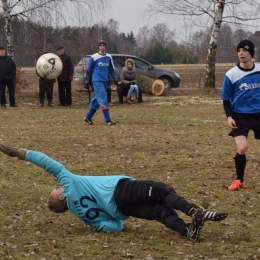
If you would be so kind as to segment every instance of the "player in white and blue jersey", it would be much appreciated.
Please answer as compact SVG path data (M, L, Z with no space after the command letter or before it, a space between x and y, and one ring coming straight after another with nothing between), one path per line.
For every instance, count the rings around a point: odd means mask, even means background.
M100 106L103 113L105 121L108 126L116 124L111 120L108 105L107 94L107 90L109 83L109 73L113 79L115 84L118 85L118 78L116 74L115 69L112 58L106 51L107 45L105 41L101 40L98 44L99 52L91 56L89 61L88 66L86 77L86 84L92 83L93 88L95 93L90 103L90 108L84 119L89 125L93 124L92 118Z
M246 165L246 154L248 147L247 137L250 130L254 131L255 139L260 139L260 64L254 63L253 57L255 48L253 43L247 39L240 42L237 47L237 51L239 60L238 64L227 72L225 76L222 88L221 98L223 102L224 109L228 120L228 125L231 129L230 136L234 137L237 150L234 158L237 177L227 189L231 191L236 191L243 187L244 177Z

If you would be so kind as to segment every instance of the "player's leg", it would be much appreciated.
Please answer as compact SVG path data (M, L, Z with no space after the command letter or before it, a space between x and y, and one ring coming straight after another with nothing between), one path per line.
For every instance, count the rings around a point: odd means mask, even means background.
M128 202L137 203L159 203L163 204L167 207L180 210L190 216L193 214L189 214L192 208L199 208L195 204L191 204L182 197L178 195L172 187L164 183L160 182L137 180L125 180L120 182L117 187L115 193L115 197L120 200Z
M103 113L104 119L106 123L108 126L116 124L111 120L110 116L108 104L106 89L107 91L107 83L105 82L98 82L95 86L94 84L95 93L97 100L98 103L101 108L101 109Z
M235 121L238 128L231 131L229 135L233 137L234 138L237 150L236 154L234 158L236 173L237 176L235 180L228 186L228 190L233 191L239 190L243 185L245 171L246 165L246 154L248 147L247 138L250 128L251 130L251 124L256 120L251 120L250 116L248 115L233 113L232 117Z
M183 221L177 214L175 210L158 203L152 204L144 204L126 203L118 208L125 214L133 217L150 220L155 220L163 224L168 228L177 232L183 236L190 238L198 237L202 229L204 222L201 216L194 215L192 222L188 224Z
M228 214L225 212L217 212L205 209L199 209L203 212L198 211L199 207L192 203L190 203L185 199L176 193L174 189L170 186L162 182L144 181L128 180L124 180L119 183L115 191L115 197L116 203L120 206L126 203L145 204L154 203L158 203L163 205L171 209L177 210L181 211L187 215L192 217L197 211L198 213L196 214L203 214L203 220L219 221L226 218Z
M237 150L237 152L234 158L236 171L237 178L228 186L228 190L233 191L239 190L239 189L243 187L244 177L246 165L246 152L248 147L247 140L246 136L240 135L241 136L236 136L234 139L236 144Z
M95 114L99 107L99 106L96 96L96 91L90 102L90 106L89 110L84 118L84 121L88 123L89 125L93 125L94 124L92 120L92 118Z

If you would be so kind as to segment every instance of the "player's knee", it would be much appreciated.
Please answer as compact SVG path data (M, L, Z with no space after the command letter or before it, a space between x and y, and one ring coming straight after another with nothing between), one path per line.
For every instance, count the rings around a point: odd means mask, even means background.
M238 147L237 146L237 151L240 155L244 155L247 151L248 150L248 146L246 145Z

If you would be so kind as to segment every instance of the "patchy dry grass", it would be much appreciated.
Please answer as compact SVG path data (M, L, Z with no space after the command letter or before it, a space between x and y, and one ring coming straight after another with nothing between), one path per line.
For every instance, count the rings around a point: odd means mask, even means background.
M228 135L228 129L218 91L195 90L191 92L187 91L175 90L172 95L159 97L144 95L144 103L132 105L120 105L116 103L111 109L112 119L117 122L116 126L106 127L100 110L94 118L94 126L84 125L83 118L87 110L87 98L81 93L73 93L73 105L71 109L58 107L57 94L55 94L53 108L39 108L36 93L20 91L17 95L18 108L1 109L0 139L14 146L42 151L62 163L72 172L84 175L102 175L123 174L130 175L138 179L149 179L166 182L174 187L178 193L194 203L218 210L225 210L229 212L228 218L220 223L206 223L200 241L189 241L157 222L131 218L125 221L126 230L118 234L109 234L98 232L83 224L69 212L59 215L50 212L46 206L46 196L49 189L58 185L54 178L42 169L31 164L0 154L0 178L0 259L60 259L64 260L85 259L147 259L260 259L260 239L259 234L260 222L259 195L260 197L259 160L260 149L250 133L247 170L245 186L241 191L232 193L227 191L226 187L234 179L234 168L233 157L235 153L234 141ZM180 213L185 220L189 222L189 218Z

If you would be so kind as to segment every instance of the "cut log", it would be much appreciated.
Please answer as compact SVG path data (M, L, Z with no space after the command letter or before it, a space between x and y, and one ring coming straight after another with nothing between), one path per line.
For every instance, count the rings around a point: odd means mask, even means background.
M152 85L151 90L152 94L155 94L153 95L159 96L163 94L165 90L165 86L164 81L163 81L159 79L158 79L154 81Z
M151 94L154 95L159 96L163 94L164 94L165 89L165 85L163 81L159 79L157 79L155 80L145 76L141 75L137 75L137 84L140 89L145 93Z

